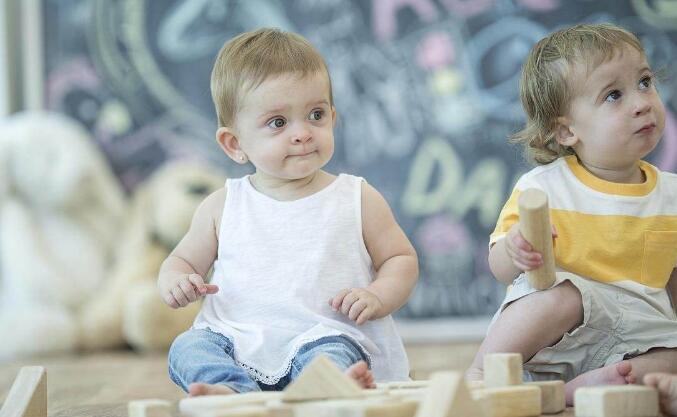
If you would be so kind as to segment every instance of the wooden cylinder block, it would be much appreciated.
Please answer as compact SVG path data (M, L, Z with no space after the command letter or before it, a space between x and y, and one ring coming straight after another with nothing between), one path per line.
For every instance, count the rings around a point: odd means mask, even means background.
M527 278L532 287L541 290L549 288L555 283L555 268L551 227L547 195L541 190L531 188L523 191L518 199L520 222L520 230L525 239L529 242L535 251L541 253L543 261L543 265L536 269L527 271Z

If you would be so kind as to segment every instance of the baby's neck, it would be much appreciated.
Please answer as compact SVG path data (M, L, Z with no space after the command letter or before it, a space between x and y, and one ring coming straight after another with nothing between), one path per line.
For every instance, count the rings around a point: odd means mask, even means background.
M606 181L617 183L632 184L640 184L646 182L646 175L639 166L639 162L635 163L634 166L623 169L609 169L607 168L594 166L586 163L579 160L579 161L584 168L597 177Z
M291 201L309 196L321 190L330 184L336 177L321 170L319 170L309 176L297 179L286 179L273 177L257 172L250 177L250 181L253 187L258 191L276 200L283 201Z

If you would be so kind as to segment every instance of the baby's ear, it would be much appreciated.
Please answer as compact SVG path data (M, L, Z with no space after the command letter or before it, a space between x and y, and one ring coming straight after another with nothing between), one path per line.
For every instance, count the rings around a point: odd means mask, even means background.
M235 131L234 129L227 127L219 127L216 132L216 140L219 145L225 154L237 163L242 164L246 163L248 159L241 147Z
M571 125L569 121L566 117L559 117L556 119L555 130L555 137L558 143L563 146L572 147L578 142L578 138L572 129Z

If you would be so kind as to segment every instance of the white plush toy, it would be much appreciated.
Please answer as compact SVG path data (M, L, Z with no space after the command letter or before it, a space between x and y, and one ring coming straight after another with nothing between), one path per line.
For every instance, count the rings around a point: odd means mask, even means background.
M143 184L134 193L119 245L113 270L107 281L96 297L90 298L80 315L81 348L89 349L112 348L127 344L139 350L166 349L177 335L190 326L199 308L199 303L194 303L185 308L175 310L165 305L160 296L156 284L160 265L187 231L196 208L207 195L224 185L225 177L221 172L203 164L183 162L171 162L158 170Z
M76 311L85 301L93 296L106 276L112 251L115 245L125 206L124 194L101 152L89 134L76 122L64 116L42 111L11 116L0 123L0 326L4 335L0 348L0 360L26 355L74 349L77 343Z

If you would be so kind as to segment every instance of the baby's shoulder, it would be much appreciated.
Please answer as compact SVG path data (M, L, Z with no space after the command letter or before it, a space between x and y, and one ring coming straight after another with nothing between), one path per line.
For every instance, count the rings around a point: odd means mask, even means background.
M213 223L218 236L224 206L227 193L227 189L225 186L216 190L207 196L198 207L195 214L195 219L201 221L208 221Z
M545 189L552 185L556 185L560 184L565 175L566 166L564 160L561 158L548 164L535 167L520 176L516 184L516 188L522 190L528 188L534 188Z

